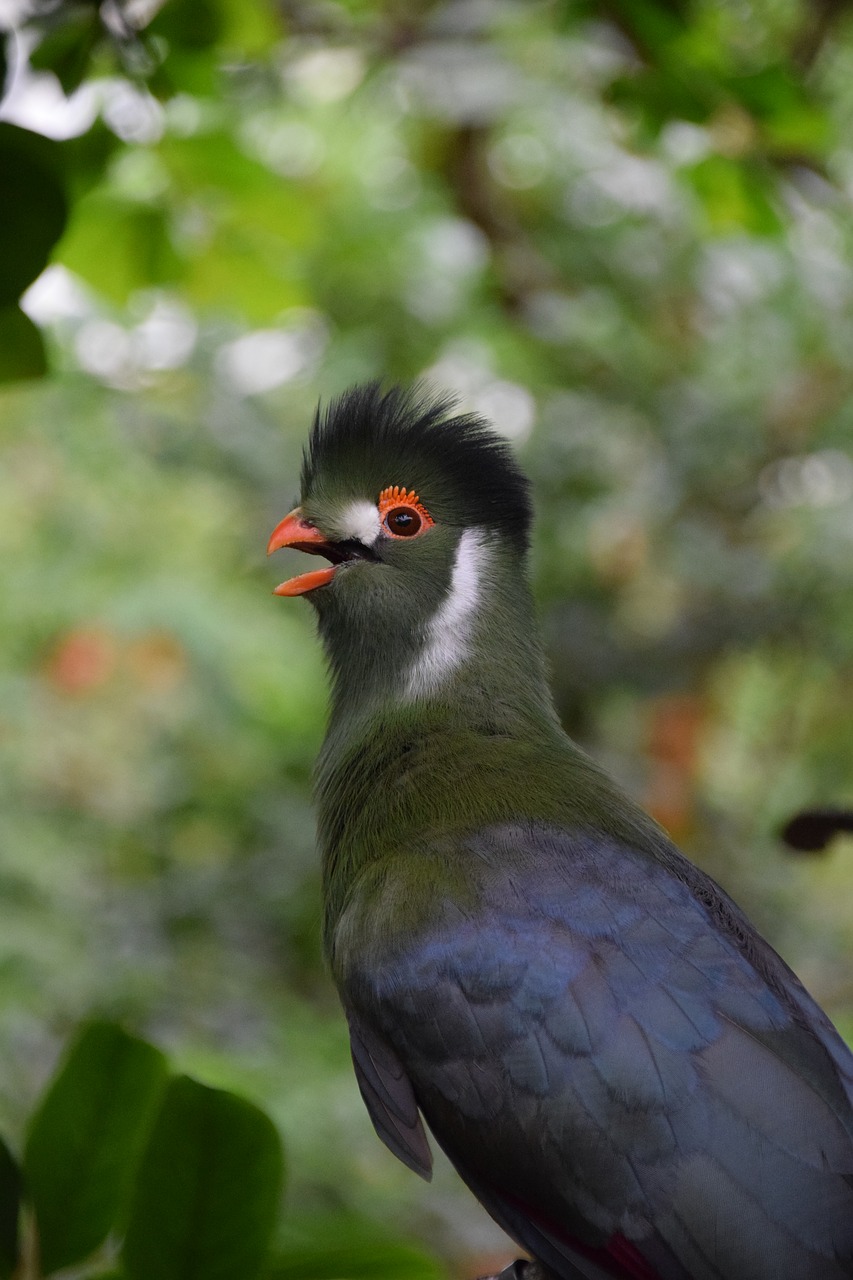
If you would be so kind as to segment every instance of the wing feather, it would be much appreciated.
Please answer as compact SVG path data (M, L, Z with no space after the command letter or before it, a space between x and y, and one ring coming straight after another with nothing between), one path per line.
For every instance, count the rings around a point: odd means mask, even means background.
M426 1180L430 1180L432 1172L432 1156L420 1116L411 1083L398 1057L386 1042L348 1011L351 1049L355 1073L361 1094L378 1136L402 1162Z
M347 988L360 1017L352 1041L361 1088L379 1134L411 1168L428 1169L428 1150L416 1109L420 1107L438 1141L495 1218L558 1276L647 1276L666 1280L836 1280L853 1276L853 1059L833 1028L782 962L713 883L692 867L678 876L671 866L604 837L542 830L532 825L490 829L460 845L470 883L466 911L424 903L423 924L391 940L369 972L352 971ZM380 1036L380 1049L360 1030L368 1021Z

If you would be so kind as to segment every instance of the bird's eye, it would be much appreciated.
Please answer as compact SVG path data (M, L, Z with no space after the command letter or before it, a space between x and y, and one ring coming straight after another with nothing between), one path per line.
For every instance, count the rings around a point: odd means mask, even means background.
M385 517L384 522L389 532L398 537L411 537L418 533L422 524L422 519L418 512L412 508L398 507L389 511Z
M399 486L392 486L383 490L379 497L378 508L384 529L394 538L411 538L423 533L435 522L414 490L408 490Z

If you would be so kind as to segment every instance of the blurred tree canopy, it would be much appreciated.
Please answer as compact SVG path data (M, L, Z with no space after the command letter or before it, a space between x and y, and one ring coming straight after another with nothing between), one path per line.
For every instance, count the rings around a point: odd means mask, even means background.
M324 677L307 607L272 599L263 543L296 494L300 450L315 402L362 378L426 379L492 419L518 446L539 500L534 570L563 722L746 907L848 1034L853 1030L853 865L849 843L801 860L780 849L776 831L798 806L853 802L853 13L839 0L222 0L3 0L0 126L0 555L0 791L4 833L0 861L0 1128L16 1139L70 1029L91 1011L132 1024L206 1081L245 1092L272 1113L288 1141L291 1204L345 1242L388 1215L469 1275L500 1241L447 1171L428 1197L376 1142L350 1076L344 1030L320 957L309 779L325 713Z

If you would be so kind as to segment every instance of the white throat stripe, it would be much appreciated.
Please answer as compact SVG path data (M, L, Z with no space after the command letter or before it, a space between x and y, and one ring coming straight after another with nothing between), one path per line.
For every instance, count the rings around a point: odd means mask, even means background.
M468 529L462 534L457 549L448 595L428 625L426 645L411 669L407 681L407 693L409 697L423 696L437 689L449 674L460 666L468 656L470 639L481 593L481 585L488 556L485 533L480 529Z

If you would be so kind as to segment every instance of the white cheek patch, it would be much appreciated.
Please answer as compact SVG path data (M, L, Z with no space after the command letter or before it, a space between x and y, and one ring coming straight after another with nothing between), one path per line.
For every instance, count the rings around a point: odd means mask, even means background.
M485 533L479 529L468 529L462 534L457 548L449 593L428 625L426 645L409 672L406 688L407 695L412 698L426 695L437 690L449 674L458 669L468 656L472 631L481 595L481 584L488 559Z
M381 527L379 512L376 505L366 500L355 500L342 511L339 521L339 527L345 538L355 540L368 547L372 547L379 535Z

